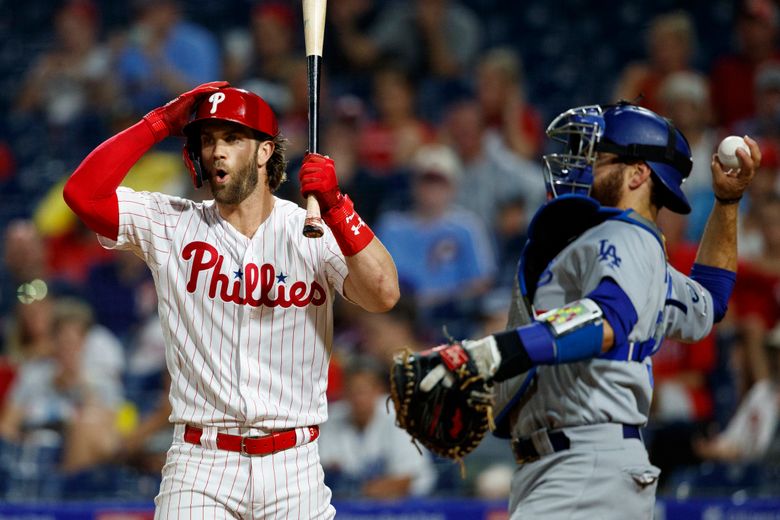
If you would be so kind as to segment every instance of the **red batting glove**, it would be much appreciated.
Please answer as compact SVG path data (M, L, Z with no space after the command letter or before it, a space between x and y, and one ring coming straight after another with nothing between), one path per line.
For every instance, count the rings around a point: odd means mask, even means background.
M307 197L310 193L315 196L321 207L322 218L331 230L344 255L349 256L356 254L366 247L374 239L374 234L355 211L351 200L340 192L337 181L334 160L319 154L308 153L304 158L299 175L302 196Z
M301 192L304 198L310 195L314 195L319 203L323 214L343 203L344 197L339 188L337 181L334 160L322 155L313 153L306 153L299 174Z
M163 106L153 110L142 118L150 125L158 142L170 135L183 136L182 128L188 123L195 104L207 95L222 88L229 87L229 83L224 81L216 81L202 84L170 101Z

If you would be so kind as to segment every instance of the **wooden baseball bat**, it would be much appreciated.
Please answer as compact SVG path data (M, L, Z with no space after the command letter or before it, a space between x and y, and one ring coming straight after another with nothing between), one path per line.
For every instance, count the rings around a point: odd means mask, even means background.
M319 127L319 117L320 70L321 66L326 10L326 0L302 0L305 47L307 58L308 82L308 151L312 153L318 153ZM309 238L317 238L322 236L324 232L324 225L321 217L319 205L314 195L308 195L306 205L307 213L302 234Z

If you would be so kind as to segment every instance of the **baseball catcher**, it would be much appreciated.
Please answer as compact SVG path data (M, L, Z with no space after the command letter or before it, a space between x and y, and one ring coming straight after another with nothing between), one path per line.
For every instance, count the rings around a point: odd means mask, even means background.
M740 168L728 175L716 155L711 158L713 205L691 274L683 274L667 263L663 236L656 223L661 208L683 214L692 210L681 187L692 168L691 146L672 122L646 109L626 103L608 106L593 105L570 109L554 119L546 134L565 148L543 158L549 201L538 210L528 228L528 240L520 256L508 330L472 341L454 342L423 353L398 355L392 368L392 395L399 425L435 453L460 460L482 439L496 409L496 435L509 438L516 463L523 466L513 477L509 508L511 520L546 518L652 518L659 469L651 464L640 435L652 403L652 355L660 349L665 336L689 343L703 338L724 316L736 276L738 204L762 160L757 142L745 137L750 151L737 150Z

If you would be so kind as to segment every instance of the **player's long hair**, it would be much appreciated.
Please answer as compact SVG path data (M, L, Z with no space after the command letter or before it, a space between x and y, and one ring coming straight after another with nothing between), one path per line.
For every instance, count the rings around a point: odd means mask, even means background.
M270 192L274 193L286 179L286 173L287 161L285 154L288 140L279 133L271 139L274 144L274 150L266 166L267 174L267 181Z

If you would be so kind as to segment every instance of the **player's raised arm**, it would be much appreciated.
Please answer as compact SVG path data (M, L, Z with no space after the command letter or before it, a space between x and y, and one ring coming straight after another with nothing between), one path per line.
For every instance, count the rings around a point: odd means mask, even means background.
M205 95L228 85L226 82L213 82L198 86L192 90L183 94L165 105L152 111L136 124L105 141L86 157L65 184L63 195L66 202L88 227L97 233L113 240L117 239L119 220L119 214L116 190L132 166L156 143L161 141L170 135L181 135L182 127L187 123L194 104Z
M337 181L334 160L318 154L306 154L300 173L301 191L304 197L313 193L318 200L322 213L322 217L332 232L345 258L349 272L344 284L345 296L368 311L377 312L387 311L395 305L400 295L397 273L394 262L384 246L357 213L349 197L341 193Z
M715 201L699 246L696 260L697 264L735 271L737 267L737 220L739 203L745 191L752 181L761 161L761 152L756 141L746 136L745 140L750 150L750 154L739 147L736 152L741 168L724 171L724 167L717 155L713 153L711 167Z
M711 294L713 306L713 322L717 323L725 316L729 299L736 280L737 261L738 257L737 236L738 204L755 175L761 161L761 152L756 141L746 136L745 141L751 153L739 148L736 152L741 168L724 171L724 167L716 153L712 158L711 168L715 201L700 242L695 263L689 277L696 281Z

